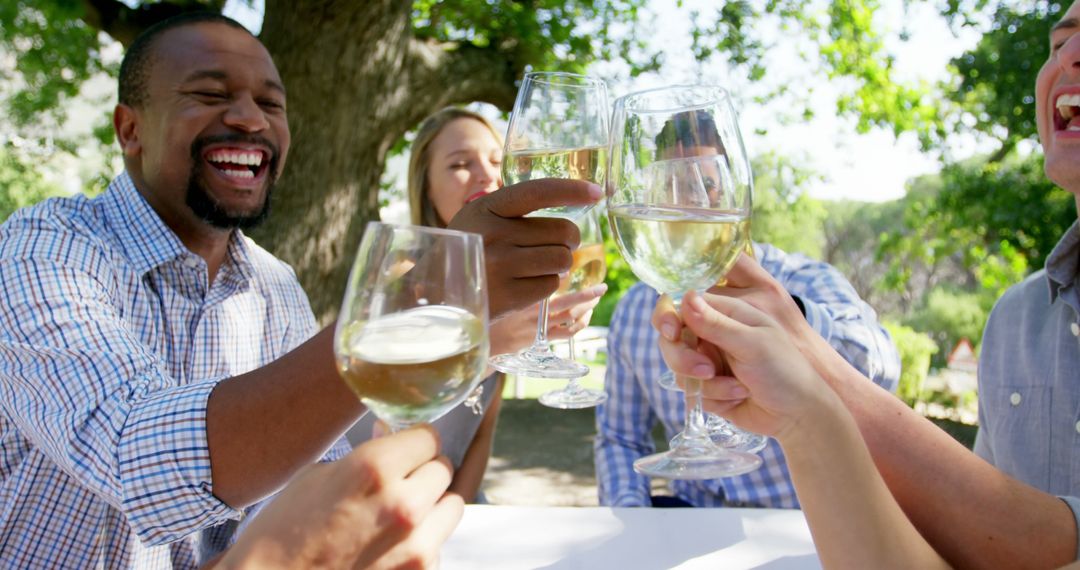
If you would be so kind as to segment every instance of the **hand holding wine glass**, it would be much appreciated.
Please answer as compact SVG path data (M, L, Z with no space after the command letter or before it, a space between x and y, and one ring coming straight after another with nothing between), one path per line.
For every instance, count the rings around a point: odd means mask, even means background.
M671 295L676 304L687 291L702 291L720 281L739 255L748 238L752 198L752 178L729 95L722 88L711 86L676 86L630 94L615 101L608 188L608 210L617 244L634 273L657 291ZM687 406L686 427L672 450L637 460L633 468L646 475L685 479L700 479L743 474L760 466L762 460L753 454L723 449L712 442L705 428L700 396L701 379L685 378Z
M527 74L518 93L508 127L503 162L503 179L508 184L545 178L585 180L602 185L608 145L608 103L605 83L597 79L575 74L540 72ZM520 353L499 355L491 359L491 365L499 371L528 377L551 378L578 378L588 373L588 366L560 358L551 351L547 337L547 300L542 303L533 345ZM547 207L530 215L575 219L586 213L592 204Z
M464 400L482 379L488 354L487 299L481 236L456 231L416 226L398 226L374 222L368 225L354 262L337 327L334 345L339 369L345 381L365 405L395 431L439 417Z

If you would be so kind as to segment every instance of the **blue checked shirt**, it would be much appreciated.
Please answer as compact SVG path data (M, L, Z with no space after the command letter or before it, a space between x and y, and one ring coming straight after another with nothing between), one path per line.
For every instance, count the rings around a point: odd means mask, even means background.
M659 294L643 283L638 283L620 300L609 327L605 389L609 400L598 408L594 458L601 505L625 507L650 506L650 479L633 471L633 461L656 451L651 434L656 422L662 422L667 440L683 429L685 409L682 393L662 389L656 380L667 369L658 346L659 334L649 323ZM873 310L860 299L851 284L833 267L801 255L789 254L767 244L754 244L758 262L792 294L802 301L809 324L854 366L867 375L872 369L874 382L894 392L900 375L900 359L886 331L877 324ZM672 481L670 488L674 495L698 507L743 506L778 508L799 508L783 453L775 440L770 439L766 448L760 452L764 462L760 469L738 477L699 481Z
M75 197L51 200L16 213L0 229L0 566L7 568L192 568L200 562L198 553L221 549L226 525L198 532L241 515L214 497L205 423L207 398L219 381L263 366L309 338L317 328L310 306L291 269L235 231L225 261L213 283L209 283L206 263L188 250L139 194L125 172L98 198ZM345 448L339 443L328 456L338 456Z

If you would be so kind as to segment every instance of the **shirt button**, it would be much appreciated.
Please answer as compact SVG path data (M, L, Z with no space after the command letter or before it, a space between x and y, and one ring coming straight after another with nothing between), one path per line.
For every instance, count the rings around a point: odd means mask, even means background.
M1078 433L1080 433L1080 421L1078 421L1075 426Z
M1017 406L1022 402L1022 397L1019 392L1015 392L1010 395L1010 401L1013 406Z
M1070 329L1073 335L1076 336L1080 336L1080 324L1074 322L1070 324Z
M198 267L199 263L197 257L190 255L183 258L183 264L188 267L193 269Z

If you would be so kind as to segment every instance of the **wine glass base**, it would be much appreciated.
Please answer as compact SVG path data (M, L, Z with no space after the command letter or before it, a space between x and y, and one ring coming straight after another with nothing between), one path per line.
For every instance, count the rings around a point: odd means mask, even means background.
M741 431L733 435L725 433L709 432L709 436L715 444L727 450L756 454L763 450L768 445L768 436L739 430ZM681 434L677 434L670 442L670 446L673 448L677 447L681 441Z
M602 391L587 389L580 389L572 391L563 389L544 393L539 397L539 401L542 405L553 408L564 409L580 409L594 407L604 403L607 399L607 395Z
M549 351L539 354L532 352L527 351L515 354L504 354L493 357L488 361L490 365L501 372L525 377L571 379L580 378L588 374L589 368L583 364L560 358Z
M677 385L675 374L669 370L661 374L657 381L658 385L663 389L676 392L683 392L682 388Z
M757 453L766 447L768 442L768 436L743 430L735 426L725 419L715 414L707 414L706 429L711 440L716 444L727 449L752 453Z
M703 452L699 447L687 451L676 448L670 451L651 455L634 461L634 471L644 475L676 480L696 480L738 476L753 471L761 466L762 460L759 456L743 452L714 448L709 452Z

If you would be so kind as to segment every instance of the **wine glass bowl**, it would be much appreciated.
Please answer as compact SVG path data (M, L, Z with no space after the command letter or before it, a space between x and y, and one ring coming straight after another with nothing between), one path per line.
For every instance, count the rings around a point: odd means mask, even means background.
M607 163L609 106L606 84L598 78L564 72L533 72L526 75L518 92L508 125L502 169L503 180L508 184L543 178L557 178L581 180L602 184ZM593 205L556 206L540 210L531 215L576 219Z
M445 229L411 226L399 226L374 222L367 226L353 266L335 332L334 349L339 371L347 385L367 407L395 431L417 423L433 421L463 401L483 378L488 354L487 301L481 236Z

